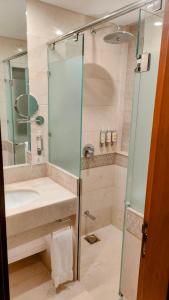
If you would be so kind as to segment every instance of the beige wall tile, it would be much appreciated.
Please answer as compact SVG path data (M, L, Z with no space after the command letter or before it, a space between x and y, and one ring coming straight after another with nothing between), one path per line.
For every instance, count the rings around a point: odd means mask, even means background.
M94 232L96 230L111 224L111 209L109 207L105 207L101 210L97 210L92 213L96 216L96 220L94 222L83 215L82 218L81 234L84 235L88 234L89 233Z
M117 228L122 229L124 216L124 205L126 185L126 178L127 172L126 168L121 167L116 165L109 165L111 166L106 166L89 169L82 171L82 233L86 230L86 234L87 233L95 229L100 228L109 224L114 224ZM89 219L84 216L84 211L88 210L96 217L96 221L87 220Z
M78 192L79 179L75 176L74 176L68 172L64 170L59 167L49 163L47 165L47 176L54 180L56 182L60 184L70 191L76 195L78 195L79 190Z
M110 79L90 78L85 78L84 83L84 105L87 106L115 106L117 103L119 95L118 94L118 81L113 82L111 78Z
M125 88L124 108L124 115L123 122L122 135L121 150L123 151L127 151L128 153L129 144L130 126L131 120L132 100L134 88L134 81L135 75L134 70L136 67L136 54L135 56L136 51L136 47L137 29L137 25L133 25L128 28L130 32L131 32L135 35L135 39L134 39L129 43L128 48L127 67L127 72Z
M121 144L123 121L124 99L126 75L128 48L128 44L118 45L110 45L105 43L103 39L106 33L110 33L111 28L107 28L99 31L95 34L92 35L88 32L85 33L85 46L84 59L85 63L84 70L84 98L83 121L83 144L92 143L96 150L96 154L110 153L116 150L121 151ZM108 130L117 130L118 134L118 142L112 147L108 147L100 148L99 143L99 134L101 129Z
M32 166L24 164L25 165L18 165L7 167L4 168L4 180L5 184L9 184L22 181L34 179L41 177L45 177L46 175L46 164L42 164L32 165Z
M83 170L82 173L83 186L82 184L83 192L85 193L91 191L97 190L102 188L111 187L113 186L113 182L115 166L114 165L110 165L112 166L99 167L91 169Z

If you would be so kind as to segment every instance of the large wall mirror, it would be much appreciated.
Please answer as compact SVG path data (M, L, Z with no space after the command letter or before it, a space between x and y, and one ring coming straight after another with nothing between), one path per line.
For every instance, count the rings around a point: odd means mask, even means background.
M14 165L27 163L30 159L31 155L31 129L32 117L37 113L39 106L37 101L34 96L30 95L29 86L28 58L27 47L27 35L26 12L26 1L13 0L13 5L11 6L11 0L7 0L0 3L0 15L2 26L0 26L0 105L1 125L1 129L3 153L3 160L4 166ZM35 118L36 124L42 125L44 121L42 116L40 116ZM10 19L15 21L9 22Z
M31 137L30 122L21 122L22 118L15 109L15 102L16 98L23 94L29 94L28 64L27 47L26 10L26 1L13 1L17 3L11 7L11 1L7 0L3 2L3 9L0 9L0 18L2 21L2 25L0 28L0 84L1 88L0 97L1 125L2 142L3 152L3 158L4 166L7 166L17 164L22 164L27 162L27 157L28 153L31 149ZM18 3L20 8L17 10ZM19 12L18 18L15 17ZM9 22L10 19L15 21Z
M23 94L28 93L29 89L28 75L27 60L27 52L22 52L13 57L10 57L4 60L3 61L3 76L4 74L3 83L4 111L2 127L3 149L3 153L4 165L22 164L26 162L27 157L27 151L31 150L31 136L30 123L22 121L23 117L21 117L15 108L15 102L18 97ZM25 45L26 47L26 40Z

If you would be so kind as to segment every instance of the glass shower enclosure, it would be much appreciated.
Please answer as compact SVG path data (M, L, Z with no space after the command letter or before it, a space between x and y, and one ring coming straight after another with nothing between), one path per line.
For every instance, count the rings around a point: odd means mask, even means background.
M48 65L49 79L49 108L48 112L49 116L49 161L77 177L80 178L81 162L81 147L82 125L82 118L83 74L83 66L84 36L80 34L77 39L69 38L49 47L48 51L49 67Z
M50 45L48 49L48 84L49 88L48 105L48 135L49 157L49 162L55 165L78 179L79 186L77 188L80 197L80 184L81 162L81 150L82 128L82 110L83 88L83 68L84 46L84 35L80 35L75 38L66 39L55 44ZM75 271L77 278L79 273L78 256L79 258L79 236L77 238L77 268ZM76 215L77 221L77 227L78 236L80 235L79 221L79 215ZM79 200L77 206L77 210L80 211L80 198Z
M138 46L137 57L138 57L144 53L150 53L150 69L146 72L141 72L135 73L135 87L133 99L132 125L131 129L129 159L128 176L128 185L126 198L126 202L134 209L141 213L144 213L144 204L146 189L147 175L150 147L153 115L156 91L156 86L157 80L159 59L161 42L162 28L162 17L151 14L141 9L139 24Z
M52 44L48 47L48 68L49 98L48 115L49 121L48 125L49 145L49 162L56 165L80 179L81 175L82 122L83 86L84 56L84 35L80 35L59 41L59 42ZM135 84L134 88L130 142L127 183L127 187L125 203L124 233L123 244L121 271L120 292L125 294L127 285L131 284L135 294L136 294L139 265L140 252L135 255L137 259L136 266L136 277L134 282L130 282L126 280L127 276L126 261L129 256L126 249L127 211L130 206L142 219L144 209L147 175L150 146L153 115L155 95L159 60L162 27L156 25L162 23L162 17L141 10L140 12L138 33L137 58L144 53L150 53L150 66L147 72L135 72ZM80 219L80 206L77 217ZM141 250L141 238L138 243ZM79 229L79 240L80 238L80 227ZM79 198L79 206L81 205Z
M150 54L148 71L135 72L135 81L133 98L132 103L132 116L130 134L130 141L128 167L127 182L125 204L125 216L123 238L123 244L120 289L121 293L124 294L127 299L136 299L137 295L137 287L139 271L139 266L141 250L141 232L142 228L145 203L147 180L150 149L153 119L158 71L161 42L163 17L161 12L159 16L140 9L138 32L137 51L136 55L138 59L143 54Z

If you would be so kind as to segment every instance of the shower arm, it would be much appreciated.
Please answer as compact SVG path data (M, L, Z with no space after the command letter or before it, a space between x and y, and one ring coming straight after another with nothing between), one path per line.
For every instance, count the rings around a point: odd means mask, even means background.
M92 35L94 32L94 35L97 31L109 28L113 26L116 26L116 31L119 31L121 27L117 24L113 23L102 27L97 27L99 28L92 27L90 31Z

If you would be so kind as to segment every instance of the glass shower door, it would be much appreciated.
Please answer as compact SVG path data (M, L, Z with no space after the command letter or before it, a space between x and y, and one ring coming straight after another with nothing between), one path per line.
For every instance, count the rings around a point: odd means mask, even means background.
M122 259L120 292L128 299L135 300L137 293L137 287L139 267L141 246L141 228L143 221L143 217L145 202L148 166L150 149L152 127L156 89L161 42L162 30L162 16L151 14L143 10L140 11L138 41L137 54L138 58L142 53L150 53L150 66L147 72L135 72L135 83L133 99L132 115L132 119L130 135L130 143L128 169L126 195L126 206L124 230L123 250Z
M138 51L137 56L143 53L150 53L150 68L147 72L135 73L135 91L133 99L132 125L131 129L130 144L128 175L128 183L126 199L128 204L134 209L140 213L144 212L145 197L146 189L148 165L151 137L152 126L156 88L159 60L161 42L162 28L162 17L150 14L142 10L140 14L140 22L138 46Z
M71 38L57 43L49 48L48 55L49 53L49 161L78 177L80 176L81 145L82 101L83 71L83 47L84 39L83 35L79 35L77 39Z

